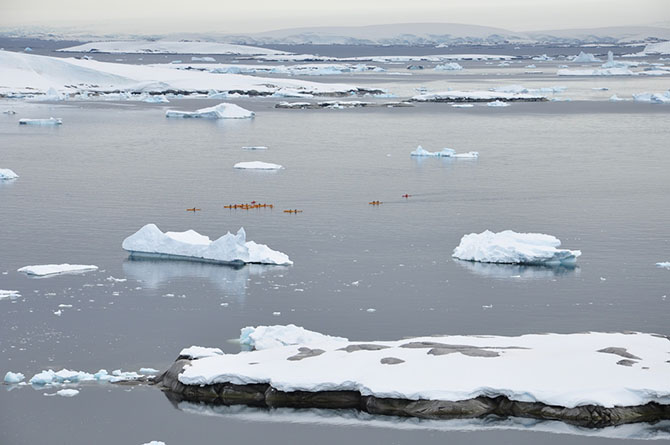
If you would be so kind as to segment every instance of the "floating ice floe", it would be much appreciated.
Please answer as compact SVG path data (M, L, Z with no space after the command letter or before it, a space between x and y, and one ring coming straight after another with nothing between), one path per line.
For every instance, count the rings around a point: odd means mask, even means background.
M641 93L633 95L633 100L637 102L643 102L655 104L665 104L670 103L670 90L660 94L656 93Z
M282 165L257 161L250 161L248 162L242 162L236 163L233 167L236 169L245 169L266 170L277 170L285 168Z
M451 107L456 108L472 108L475 106L471 104L452 104Z
M554 60L554 57L550 57L545 54L544 54L540 56L533 57L532 60L537 61L550 61Z
M197 346L193 346L186 348L182 349L180 353L179 352L179 357L195 360L199 359L223 354L222 350L218 348L205 347Z
M608 100L612 102L624 101L626 99L620 98L615 94L613 94Z
M5 180L11 180L15 179L19 177L15 172L10 169L8 169L0 168L0 181Z
M93 374L82 371L72 371L67 369L63 369L56 372L51 369L35 374L29 381L30 384L36 386L52 386L66 384L74 384L84 382L91 382L95 381L102 382L115 382L131 380L146 379L146 377L135 372L124 372L120 370L114 370L110 375L104 368Z
M473 91L469 92L459 91L444 91L446 92L426 93L413 96L410 101L421 102L490 102L498 100L503 101L546 101L547 97L543 95L520 93L511 93L487 91Z
M146 256L173 259L229 264L257 263L264 264L289 265L293 263L286 254L271 249L265 245L246 240L245 230L241 227L235 236L229 232L213 242L208 237L191 230L180 232L163 232L154 224L147 224L134 234L125 239L121 246L133 256Z
M140 368L139 373L141 374L150 375L159 373L160 371L156 369L152 368Z
M207 62L216 62L215 58L206 56L202 57L192 56L191 59L192 61Z
M558 76L634 76L639 74L632 71L627 68L611 68L607 69L560 69L556 72Z
M4 378L4 382L8 384L16 384L22 382L25 378L24 374L20 373L15 373L10 371L5 374Z
M459 63L455 62L450 62L452 63L447 63L440 65L436 65L434 69L434 70L439 71L446 71L463 70L463 68Z
M461 158L476 158L480 155L477 152L456 153L454 149L448 148L444 148L438 152L432 152L425 150L420 144L416 150L412 151L409 156L418 157L438 157Z
M266 146L243 146L242 149L247 150L266 150L269 148Z
M58 391L57 390L56 394L63 397L73 397L79 394L79 390L73 389L62 389Z
M54 118L52 117L47 119L20 119L19 122L20 125L62 125L62 118Z
M509 105L509 103L497 100L496 101L490 102L487 103L487 106L492 107L508 107Z
M670 269L670 262L659 262L655 264L657 265L655 266L662 268Z
M21 295L19 291L11 290L1 290L0 288L0 300L7 299L13 300L17 298L21 297Z
M262 343L255 341L255 351L211 356L185 364L177 376L179 382L190 387L229 383L238 385L269 384L274 390L288 392L357 391L360 395L404 400L409 402L422 400L463 401L483 397L505 397L512 401L536 403L568 408L598 406L607 408L639 406L649 403L667 404L670 391L666 360L670 350L668 339L659 335L640 333L535 334L512 337L496 336L431 336L392 341L356 342L311 332L302 340L296 326L266 327ZM241 339L258 333L255 328L244 328ZM291 342L279 341L287 332L294 334ZM574 379L574 373L578 363L580 378ZM275 338L268 328L280 334Z
M19 269L16 271L36 276L45 276L59 274L76 273L80 273L97 270L99 266L91 265L80 265L63 263L65 264L58 264L38 265L26 266Z
M150 95L144 99L143 98L143 102L150 103L169 103L169 100L163 95Z
M568 88L564 86L557 86L534 88L527 88L521 85L513 85L509 85L491 88L490 87L490 91L501 93L524 94L526 93L531 94L535 94L552 93L552 94L565 92L564 91Z
M519 233L509 230L496 233L487 230L479 234L473 233L463 236L459 245L455 248L452 256L461 260L491 263L555 265L563 264L567 265L574 264L582 252L578 250L557 249L561 244L560 240L554 236L536 233Z
M253 112L245 109L235 104L227 103L222 103L218 105L201 109L191 112L187 111L167 110L166 113L166 117L171 118L197 118L220 119L232 119L251 118L256 114Z

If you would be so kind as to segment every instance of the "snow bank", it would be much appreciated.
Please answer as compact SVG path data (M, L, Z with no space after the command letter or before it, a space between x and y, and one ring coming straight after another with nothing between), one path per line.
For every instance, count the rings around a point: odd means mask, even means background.
M600 62L601 60L595 57L593 54L580 51L579 55L572 58L572 62L579 63L593 63Z
M253 112L245 109L235 104L229 103L222 103L212 107L203 108L192 112L187 111L167 110L166 113L166 117L171 118L197 118L220 119L236 119L251 118L256 114Z
M213 242L208 237L191 230L180 232L162 232L155 224L147 224L134 234L125 239L122 244L122 248L133 255L142 256L156 256L171 259L178 259L228 264L251 263L289 265L293 263L286 254L271 249L265 245L246 240L246 233L242 227L235 236L229 232Z
M326 336L322 341L309 336L306 343L287 344L268 333L264 338L268 342L255 351L214 356L194 361L177 378L185 385L207 385L219 383L247 384L266 383L281 391L335 391L352 390L382 398L391 398L456 401L472 399L481 396L505 396L512 400L568 407L593 404L605 407L642 405L651 402L666 404L670 402L670 381L667 377L667 357L670 352L670 342L663 336L639 333L598 333L525 335L516 337L490 336L430 336L393 341L351 342ZM298 327L286 326L289 332L294 332ZM273 327L280 333L282 327Z
M478 152L456 153L454 149L448 148L444 148L438 152L431 152L424 149L419 145L416 150L411 152L409 156L420 157L439 157L462 158L478 158Z
M19 122L20 125L62 125L62 119L52 117L47 119L20 119Z
M501 101L542 101L546 100L546 96L542 95L521 93L511 93L488 91L473 91L469 92L459 91L444 91L446 92L427 93L416 95L411 98L412 101L421 102L489 102L498 100Z
M6 169L0 168L0 180L11 180L15 179L19 177L15 172L10 169Z
M4 382L8 384L15 384L19 383L25 379L25 378L24 374L20 373L15 373L10 371L6 373L4 378Z
M187 358L192 360L204 358L223 354L222 350L218 348L213 348L197 346L190 346L192 347L182 349L180 353L179 352L179 357Z
M283 54L289 54L282 51L250 46L213 42L187 41L148 41L135 40L131 41L107 41L93 42L57 50L63 52L86 52L140 54L209 54L244 55Z
M349 341L346 338L330 336L313 331L291 324L287 325L278 325L268 326L246 327L242 329L239 340L241 345L245 346L251 349L260 350L270 349L290 345L307 345L319 343L331 343L335 344Z
M65 264L59 264L37 265L23 267L17 270L19 272L23 272L29 275L39 276L43 276L59 274L76 273L80 273L97 270L99 266L91 265L80 265L63 263Z
M492 263L527 264L541 264L545 265L560 264L574 264L582 251L576 250L557 249L561 244L560 240L550 235L535 233L519 233L509 230L496 233L487 230L479 234L473 233L463 236L459 245L455 248L452 256L462 260Z
M453 63L448 63L440 65L436 65L434 69L434 70L439 71L447 71L462 70L463 68L460 64L456 62L451 62Z
M236 169L246 169L267 170L274 170L283 169L284 167L278 164L269 163L258 161L250 161L248 162L240 162L235 164L234 167Z

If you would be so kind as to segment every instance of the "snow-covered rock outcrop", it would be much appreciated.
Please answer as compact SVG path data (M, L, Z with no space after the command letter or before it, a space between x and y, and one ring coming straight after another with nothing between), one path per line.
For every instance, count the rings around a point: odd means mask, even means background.
M286 254L271 249L263 244L258 244L253 241L246 241L246 234L243 227L234 235L229 232L216 240L212 241L207 237L192 230L181 232L163 232L154 224L147 224L134 234L125 239L122 244L123 249L136 256L152 256L165 258L228 264L257 263L266 264L289 265L293 263Z
M555 265L573 265L581 254L579 250L558 249L561 244L559 239L553 236L539 233L519 233L509 230L496 233L487 230L479 234L473 233L463 236L459 245L455 248L452 256L461 260L491 263Z
M229 103L222 103L212 107L203 108L192 112L187 111L169 110L166 111L166 117L171 118L195 118L218 119L238 119L251 118L256 114L253 112L245 109L235 104Z

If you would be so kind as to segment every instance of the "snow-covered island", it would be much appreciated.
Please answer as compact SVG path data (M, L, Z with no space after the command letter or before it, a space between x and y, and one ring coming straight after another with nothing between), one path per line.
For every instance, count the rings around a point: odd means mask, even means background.
M222 103L213 107L209 107L200 109L191 112L187 111L167 110L166 115L167 118L195 118L218 119L236 119L253 118L255 114L254 112L247 110L235 104L229 103Z
M509 230L495 233L487 230L479 234L473 233L463 236L459 245L455 248L452 256L461 260L489 263L553 265L573 265L581 254L579 250L558 249L562 242L554 236L537 233L519 233Z
M370 413L428 418L469 418L493 415L559 420L588 427L670 419L670 383L667 359L670 349L669 338L660 335L641 333L532 334L515 337L493 336L431 336L392 341L359 342L309 331L293 325L249 327L243 329L239 342L254 350L235 354L223 354L216 350L197 359L183 353L170 368L154 380L180 400L230 405L239 404L274 407L357 409Z
M252 263L282 265L294 264L285 253L273 250L264 244L258 244L253 241L246 241L246 233L242 227L234 236L230 232L213 241L193 230L182 232L163 232L154 224L147 224L135 233L124 240L121 247L135 257L148 257L206 262L222 264L237 265Z

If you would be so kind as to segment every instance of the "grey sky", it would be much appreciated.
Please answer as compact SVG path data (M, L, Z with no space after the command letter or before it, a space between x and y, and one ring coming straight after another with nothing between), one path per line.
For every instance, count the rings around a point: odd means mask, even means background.
M41 25L50 27L73 26L105 32L134 32L143 33L162 32L213 31L225 33L247 33L294 27L366 25L372 24L414 22L447 22L494 26L517 31L553 29L657 24L670 21L670 0L392 0L341 0L326 2L299 0L188 0L184 1L146 0L0 0L0 27Z

